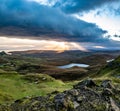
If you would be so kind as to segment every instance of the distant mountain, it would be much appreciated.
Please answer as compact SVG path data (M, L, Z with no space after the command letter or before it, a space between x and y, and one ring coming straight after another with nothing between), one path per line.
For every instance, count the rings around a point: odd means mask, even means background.
M117 56L120 55L120 50L110 50L112 51L108 50L109 51L105 50L106 51L98 50L100 51L94 50L90 50L86 52L85 51L75 50L67 50L63 52L59 53L58 51L48 50L43 50L45 49L41 50L33 50L19 51L11 51L10 54L11 52L14 56L16 54L21 55L25 55L29 54L29 57L31 54L31 57L33 53L33 56L39 55L37 56L42 56L42 54L50 54L48 55L53 54L60 55L64 54L62 55L66 54L70 54L75 55L73 54L78 54L79 57L82 53L82 55L89 54L89 55L92 54L109 54L115 56L113 55Z
M30 50L26 51L14 51L9 53L12 53L14 55L20 55L30 57L44 58L47 59L48 63L49 61L52 62L52 65L64 65L70 63L83 63L91 65L93 65L97 63L98 64L100 62L105 63L107 60L116 58L119 54L120 56L120 51L93 51L85 52L78 50L69 50L59 53L57 51L47 50ZM53 62L54 60L54 64Z

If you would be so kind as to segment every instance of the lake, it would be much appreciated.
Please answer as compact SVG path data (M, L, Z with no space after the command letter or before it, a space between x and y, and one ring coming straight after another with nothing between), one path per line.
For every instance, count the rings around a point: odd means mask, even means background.
M75 67L77 67L86 68L90 66L86 64L72 63L71 64L60 66L58 66L58 68L65 69Z
M114 59L110 59L110 60L105 61L108 63L114 61Z

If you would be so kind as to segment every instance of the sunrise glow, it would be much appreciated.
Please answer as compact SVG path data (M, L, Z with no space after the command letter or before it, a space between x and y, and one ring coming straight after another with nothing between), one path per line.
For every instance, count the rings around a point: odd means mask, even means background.
M0 37L0 41L2 41L0 45L0 50L3 51L1 50L10 51L25 50L31 49L32 50L52 50L60 52L62 52L66 50L78 49L79 50L85 51L87 50L78 44L73 42L64 42L49 40L38 40L26 39L16 38Z

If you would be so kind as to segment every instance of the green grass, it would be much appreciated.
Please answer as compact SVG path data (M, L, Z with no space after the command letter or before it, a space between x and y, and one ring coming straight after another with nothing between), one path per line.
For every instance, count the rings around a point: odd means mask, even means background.
M54 91L61 91L59 92L69 89L71 89L73 85L77 83L79 81L62 82L61 80L57 80L45 74L33 74L21 75L16 72L15 71L16 68L25 63L29 63L36 64L38 60L38 64L41 65L41 59L37 59L25 58L26 59L21 58L20 61L18 58L20 57L10 57L9 65L8 63L7 65L1 64L0 67L0 102L1 104L6 103L12 102L12 101L23 98L27 96L43 96ZM120 58L116 58L118 59L112 63L114 64L111 66L109 66L109 65L100 70L100 71L97 75L96 72L94 76L91 77L95 80L95 81L99 83L102 81L107 79L112 80L112 81L115 85L120 86L120 79L116 77L119 76L120 76L120 69L118 66L118 65L120 62ZM60 70L57 69L52 67L53 68L49 69L49 72L53 73L56 71L57 72L56 74L59 72L60 74L64 73L61 71L60 73ZM73 78L75 75L73 73L75 70L75 73L79 73L80 70L71 69L74 71L71 71L73 75L71 77ZM12 66L11 67L11 63L14 63L16 67ZM84 77L81 79L86 79L88 75ZM67 71L63 72L65 73L67 73ZM68 72L67 76L69 74ZM6 72L5 70L6 68ZM63 77L65 77L64 75ZM28 72L29 74L29 71Z
M96 82L96 83L100 84L103 80L111 80L113 84L119 87L120 89L120 77L119 79L120 75L120 56L112 62L107 64L106 66L101 69L100 70L99 72L95 73L92 77Z
M53 78L47 75L43 74L35 75L35 78L33 75L29 75L27 77L23 75L20 75L16 73L17 74L8 74L4 73L6 74L0 74L0 103L12 102L12 101L28 96L38 96L42 95L42 96L57 90L57 91L61 91L59 92L66 90L66 89L70 89L74 83L75 82L71 83L63 83L62 81L53 79ZM37 77L38 82L34 81ZM31 78L27 79L29 78L26 78L30 76L32 78L30 79ZM44 79L42 78L46 78L46 80ZM39 77L39 81L38 79Z

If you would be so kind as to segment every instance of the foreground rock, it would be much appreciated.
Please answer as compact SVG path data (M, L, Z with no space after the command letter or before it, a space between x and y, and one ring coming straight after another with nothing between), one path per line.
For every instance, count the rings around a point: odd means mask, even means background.
M94 81L90 80L87 80L83 81L74 86L73 89L66 91L65 91L62 93L58 93L57 91L47 95L46 97L33 97L35 98L27 97L20 100L15 101L13 104L9 105L1 105L0 107L0 111L120 111L120 90L114 87L111 83L111 81L107 80L103 81L100 86L96 85L96 84Z

